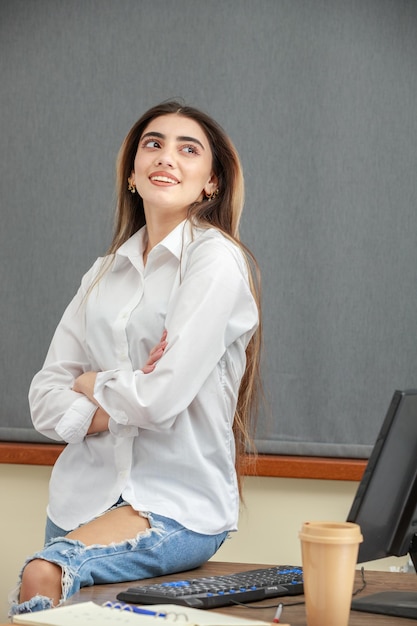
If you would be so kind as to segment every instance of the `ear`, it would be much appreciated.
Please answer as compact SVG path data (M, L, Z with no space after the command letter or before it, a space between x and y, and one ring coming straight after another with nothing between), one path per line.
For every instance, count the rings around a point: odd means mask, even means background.
M127 183L127 187L129 191L133 194L136 192L135 177L133 170L132 172L128 179Z
M204 187L204 193L206 197L208 197L212 195L218 188L219 182L217 176L213 173L210 178Z

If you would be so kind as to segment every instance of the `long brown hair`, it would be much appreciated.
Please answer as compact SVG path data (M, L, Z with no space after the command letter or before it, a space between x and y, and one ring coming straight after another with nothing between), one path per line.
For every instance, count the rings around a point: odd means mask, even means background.
M254 438L258 409L258 402L261 389L260 370L260 360L262 329L261 320L261 301L259 269L256 260L252 254L240 240L239 233L239 224L244 202L244 180L239 156L233 144L220 125L205 113L193 107L184 106L174 100L160 104L150 109L136 122L127 135L120 149L117 161L117 201L114 234L108 253L112 254L140 228L146 224L142 198L137 193L133 194L128 190L128 180L134 168L134 161L140 139L145 129L152 120L163 115L174 114L190 118L198 123L208 138L213 158L212 169L218 180L218 195L209 201L205 199L190 206L187 214L193 223L201 227L215 227L232 240L241 248L247 261L252 292L258 306L260 323L246 350L246 367L240 386L233 428L236 447L236 468L241 496L241 483L245 453L249 451L255 454Z

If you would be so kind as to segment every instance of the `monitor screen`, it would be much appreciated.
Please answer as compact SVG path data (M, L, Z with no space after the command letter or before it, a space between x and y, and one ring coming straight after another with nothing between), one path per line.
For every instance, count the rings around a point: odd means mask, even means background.
M417 530L417 390L395 391L362 479L359 485L347 519L360 525L364 540L359 549L358 562L361 563L390 556L402 556L409 553L416 568L417 562L417 542L414 537ZM366 611L417 618L417 580L416 593L392 592L353 599L352 608Z

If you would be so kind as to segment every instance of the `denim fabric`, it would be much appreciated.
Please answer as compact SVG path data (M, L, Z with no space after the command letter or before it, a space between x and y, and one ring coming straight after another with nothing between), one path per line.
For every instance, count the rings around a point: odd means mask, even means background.
M54 539L58 537L63 537L70 531L66 531L55 525L49 517L47 519L45 529L45 533L44 544L45 546L49 543Z
M115 544L86 546L81 542L63 537L55 538L39 552L30 557L27 562L37 558L41 558L61 566L63 571L62 580L62 602L75 593L82 587L91 585L129 581L169 574L196 568L213 556L228 535L228 531L215 535L205 535L193 532L171 519L151 513L141 513L149 519L150 529L140 533L135 538ZM26 602L18 604L17 599L19 590L10 610L10 615L40 610L51 606L50 599L43 596L37 596Z

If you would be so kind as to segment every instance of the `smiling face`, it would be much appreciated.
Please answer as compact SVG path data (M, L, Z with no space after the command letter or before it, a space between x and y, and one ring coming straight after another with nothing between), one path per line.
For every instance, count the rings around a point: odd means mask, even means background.
M139 141L132 174L132 179L143 202L146 216L160 215L178 223L187 217L188 207L194 202L203 200L204 195L210 195L217 187L217 180L212 171L212 153L207 137L198 123L192 119L178 114L168 114L156 118L147 125Z

